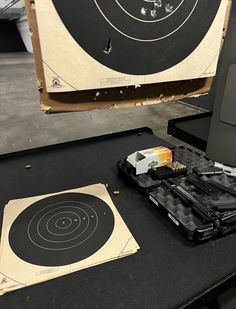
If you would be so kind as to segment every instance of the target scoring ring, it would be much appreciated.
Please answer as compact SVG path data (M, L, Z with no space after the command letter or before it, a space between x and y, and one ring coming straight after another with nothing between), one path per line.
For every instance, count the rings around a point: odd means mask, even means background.
M52 241L43 237L41 233L40 232L40 223L42 219L41 217L40 222L37 223L37 231L39 236L43 239L48 242L59 243L63 243L71 241L77 238L86 232L89 226L90 220L88 215L83 209L82 212L84 212L84 217L81 219L86 220L86 226L84 230L79 234L72 238L68 240L54 240ZM45 247L41 246L34 242L30 235L30 232L28 232L28 234L31 241L36 245L42 248L50 250L62 250L60 249L56 248ZM82 242L86 241L91 235L91 233L87 238L79 243L76 243L76 245L69 247L64 248L64 250L67 249L73 248L73 247L78 245ZM96 231L97 225L98 224L96 221L96 225L95 229ZM29 225L28 227L28 231L29 231ZM94 231L90 232L93 233L94 233ZM62 235L66 235L68 234L64 234ZM96 216L97 218L97 215Z
M59 219L58 219L55 224L55 226L59 229L65 229L71 226L72 224L72 219L68 217L63 217ZM47 229L49 232L48 228L47 226Z
M149 21L145 21L140 19L134 18L134 16L126 11L123 6L121 6L117 0L115 0L117 7L123 11L124 15L120 14L118 19L116 20L117 24L112 20L114 18L113 13L115 11L117 15L117 9L111 11L107 9L107 5L104 4L103 0L93 0L103 18L114 28L114 30L118 32L129 39L142 42L153 42L162 40L172 35L180 29L181 29L191 16L196 8L198 4L199 0L194 0L190 7L188 1L183 0L172 13L162 18L155 20ZM172 29L167 28L168 30L167 32L163 31L160 32L160 28L156 24L154 28L150 23L153 23L162 21L166 22L165 18L170 18L172 14L176 13L181 6L186 3L186 13L182 19L174 23ZM125 18L125 15L134 19L135 19L135 23L129 19L129 27L133 25L135 28L136 36L127 33L130 29L126 27L127 23L127 18ZM155 37L145 38L138 38L139 32L144 26L149 28L144 29L145 35L146 37L148 34L154 34L156 31ZM144 25L140 24L140 22L146 22L150 24Z
M46 224L46 228L48 232L54 235L58 236L62 235L66 235L70 233L72 233L78 229L81 223L81 220L76 213L72 212L68 212L76 216L76 219L73 220L69 217L61 217L54 222L54 217L56 217L62 213L69 213L65 211L52 216L47 222ZM59 229L59 231L62 230L62 233L56 232L58 233L54 233L52 228L50 228L50 224L52 226L57 226L55 227ZM74 222L77 222L74 229L73 230L69 230L66 234L64 231L71 227ZM69 225L65 226L63 221L69 221L70 223ZM58 222L61 222L62 220L61 226L58 225ZM28 235L29 233L29 225L28 227ZM38 231L38 227L37 225L37 229ZM52 220L52 224L51 222ZM66 222L65 223L66 225Z
M94 253L102 247L110 237L114 228L114 216L112 211L109 206L103 200L91 195L79 193L65 193L52 196L38 201L26 208L15 220L10 228L9 237L9 243L11 248L16 255L22 259L33 264L52 266L64 265L79 261L89 256Z
M62 241L57 240L53 240L53 241L44 237L40 232L40 225L41 223L47 215L56 210L53 210L49 211L40 218L39 222L35 222L37 223L37 232L40 237L41 238L48 242L52 242L56 243L56 242L60 243L67 242L76 238L80 236L87 231L88 226L90 221L89 216L84 210L79 207L78 206L78 210L81 210L83 214L82 221L83 219L85 223L86 221L86 225L82 232L78 235L71 239ZM50 250L59 250L57 249L53 249L49 247L47 247L41 246L36 243L31 236L30 229L30 225L31 227L33 220L43 211L39 211L32 219L29 224L28 227L28 235L31 241L36 245L43 248ZM94 215L91 215L91 217L94 216L97 218L97 214L96 213L90 206L83 203L80 203L88 207L92 211ZM54 207L57 205L61 204L63 203L56 203L58 204L53 204L47 207L47 208ZM68 233L67 234L63 234L57 235L59 234L54 233L54 235L59 236L63 235L67 235ZM64 206L60 206L56 209L64 208ZM72 206L69 207L72 208L76 209L76 207ZM46 227L47 229L48 222L47 220ZM72 201L70 202L77 203L76 201ZM66 204L69 202L65 201L67 202L62 202ZM74 232L79 226L73 231ZM79 217L80 221L81 223L81 219ZM96 228L97 226L97 221L96 223ZM47 219L50 220L50 219L51 218Z
M118 0L115 0L116 2L124 12L132 18L141 22L148 23L155 23L163 20L167 18L176 12L181 6L185 0L181 0L181 1L176 7L173 11L166 15L166 16L152 20L149 20L141 19L133 15L132 13L128 12L128 11L120 2L122 1Z

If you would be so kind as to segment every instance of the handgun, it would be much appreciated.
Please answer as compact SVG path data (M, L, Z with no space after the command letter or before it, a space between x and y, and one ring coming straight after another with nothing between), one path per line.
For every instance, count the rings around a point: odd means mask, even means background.
M219 189L212 185L208 182L205 181L198 176L194 174L190 174L186 179L187 182L193 185L199 190L204 193L208 195L220 195L222 192L223 191Z
M162 183L171 192L181 200L186 206L191 207L192 211L201 219L205 222L214 222L219 219L219 215L213 210L209 206L205 205L198 200L198 199L194 197L182 187L181 186L176 184L173 180L163 180Z
M208 183L209 183L216 188L224 192L231 194L232 196L236 197L236 190L233 189L225 186L222 184L220 184L220 183L213 180L209 180Z

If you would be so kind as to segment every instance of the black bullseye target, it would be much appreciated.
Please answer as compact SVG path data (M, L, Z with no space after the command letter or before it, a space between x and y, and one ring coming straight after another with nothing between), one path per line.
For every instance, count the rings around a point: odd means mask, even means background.
M61 266L71 264L87 258L99 250L109 239L114 229L114 217L111 209L105 202L95 196L79 193L65 193L49 197L36 202L28 207L16 218L11 227L9 234L9 239L10 247L17 256L23 260L32 264L43 266Z
M91 56L99 62L109 68L122 73L137 75L146 75L160 72L173 66L179 63L191 54L205 37L212 24L220 6L221 0L132 0L89 0L85 1L79 0L52 0L57 12L68 31L78 44ZM107 50L107 42L109 42L109 53Z

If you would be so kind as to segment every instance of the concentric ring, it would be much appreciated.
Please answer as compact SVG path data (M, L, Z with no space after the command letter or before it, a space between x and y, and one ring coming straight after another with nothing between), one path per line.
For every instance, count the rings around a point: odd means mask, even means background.
M173 11L168 13L162 12L155 18L139 16L139 13L145 3L153 5L153 1L135 0L130 1L126 0L89 0L85 1L71 0L64 1L58 0L52 0L56 10L61 20L70 34L74 39L89 55L102 64L107 67L118 72L133 75L144 75L157 73L167 69L179 63L192 53L204 38L212 24L215 18L222 0L209 1L193 0L162 0L163 6L168 2L173 3Z
M125 8L123 1L126 5L130 6L131 4L131 1L127 0L115 0L122 10L128 15L134 19L135 19L139 21L149 23L153 23L158 22L166 18L167 18L176 12L181 6L185 0L178 0L179 3L176 4L173 10L173 11L168 14L163 14L163 7L165 6L162 6L162 10L160 10L160 14L161 12L164 16L156 18L149 19L149 20L142 18L141 20L140 15L141 9L140 11L140 6L137 6L137 11L135 15L132 14L134 13L130 13L129 10L130 8ZM145 5L145 1L143 0L142 3L142 4L145 9L144 3ZM138 14L139 12L139 18L138 16L137 12ZM132 10L132 6L131 5L131 10Z
M32 264L47 266L59 266L66 265L77 262L86 258L93 254L104 245L111 235L114 228L114 216L109 206L103 201L95 196L79 193L66 193L49 197L41 200L29 206L16 218L11 227L9 234L9 240L10 246L14 253L23 260Z
M161 25L146 23L147 24L140 23L140 20L130 18L130 14L124 13L124 9L117 5L116 1L111 9L107 4L107 0L93 0L104 19L118 32L129 39L142 42L153 42L157 41L162 40L172 35L180 29L188 20L192 15L197 7L199 0L192 0L192 4L190 0L183 0L181 9L182 11L181 18L177 19L175 16L170 14L160 20L154 20L157 22L161 22Z

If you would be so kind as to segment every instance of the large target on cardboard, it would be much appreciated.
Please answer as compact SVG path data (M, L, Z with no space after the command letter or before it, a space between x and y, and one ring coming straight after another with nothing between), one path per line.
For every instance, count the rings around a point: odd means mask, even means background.
M47 92L62 92L123 86L146 84L169 81L184 80L213 76L215 72L218 58L228 1L227 0L100 0L35 0L37 19Z

